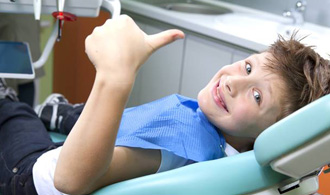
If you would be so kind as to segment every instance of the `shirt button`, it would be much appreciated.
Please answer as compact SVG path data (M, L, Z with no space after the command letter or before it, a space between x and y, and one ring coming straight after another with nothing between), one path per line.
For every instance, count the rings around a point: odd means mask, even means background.
M19 172L18 171L18 168L14 167L16 168L13 168L12 172L15 173Z

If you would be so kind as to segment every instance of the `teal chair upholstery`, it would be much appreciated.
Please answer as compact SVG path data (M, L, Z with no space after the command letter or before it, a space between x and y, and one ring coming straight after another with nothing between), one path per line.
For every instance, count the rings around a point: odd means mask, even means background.
M273 162L282 157L290 156L290 153L298 151L316 142L318 138L322 139L325 135L330 135L330 95L327 95L301 109L265 130L256 140L253 151L249 151L225 158L194 164L166 172L150 175L122 182L107 186L93 193L99 195L112 194L119 195L137 195L186 194L265 194L263 193L272 194L310 194L316 192L318 187L316 171L330 162L330 157L327 159L323 157L321 151L315 158L322 162L317 164L318 167L308 167L303 170L309 176L293 177L284 170L280 173L274 170ZM54 133L50 133L53 141L63 141L65 136ZM304 164L300 161L300 158L290 157L296 164ZM330 152L330 147L325 148ZM307 155L311 154L306 152Z

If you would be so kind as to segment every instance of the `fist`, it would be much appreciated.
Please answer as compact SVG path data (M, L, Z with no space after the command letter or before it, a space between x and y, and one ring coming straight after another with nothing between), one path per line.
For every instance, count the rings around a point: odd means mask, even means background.
M140 67L153 52L159 48L179 38L184 38L183 32L178 30L169 30L153 35L148 35L143 32L128 15L122 15L117 18L107 20L104 25L95 28L91 35L88 36L85 41L85 50L90 60L95 66L97 71L107 72L107 74L126 77L135 75Z

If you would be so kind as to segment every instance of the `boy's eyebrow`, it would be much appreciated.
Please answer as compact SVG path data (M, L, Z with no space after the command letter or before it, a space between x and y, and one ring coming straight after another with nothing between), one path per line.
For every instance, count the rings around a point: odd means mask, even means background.
M263 64L262 64L260 59L258 55L256 54L254 54L250 56L251 58L250 62L251 60L253 64L258 66L258 69L259 67L261 71L262 69ZM273 91L271 83L272 83L271 80L272 79L267 79L268 83L266 87L266 89L269 93L269 98L270 96L269 100L272 97Z
M246 57L246 61L249 61L250 62L252 66L256 66L260 67L260 62L258 58L257 54L254 54L250 55L247 59Z
M250 57L252 57L253 61L255 61L255 65L256 64L260 67L261 67L261 63L259 58L257 54L254 54Z
M262 107L264 107L270 103L272 102L272 97L273 97L272 93L273 95L272 85L270 84L270 80L268 80L269 82L266 87L266 89L268 92L268 98L265 98L265 96L264 96L264 100L267 99L266 102L268 103L265 103L265 101L262 101Z

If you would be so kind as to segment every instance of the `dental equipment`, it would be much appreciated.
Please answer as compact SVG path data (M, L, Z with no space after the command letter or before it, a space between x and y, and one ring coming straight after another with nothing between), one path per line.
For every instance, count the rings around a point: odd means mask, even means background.
M103 8L111 13L112 18L119 16L121 7L119 0L68 0L66 1L62 0L53 1L55 0L18 0L14 1L8 0L0 0L0 12L11 13L16 13L35 14L35 19L40 19L40 14L51 14L55 12L59 13L64 12L73 14L68 16L67 20L73 19L73 16L92 17L97 17L99 14L101 8ZM55 16L58 20L54 25L53 30L49 38L40 58L35 62L33 63L35 68L39 68L43 66L47 60L50 53L55 43L56 39L61 36L61 26L64 19L58 19L63 16ZM57 1L59 1L58 5Z
M36 20L40 20L41 11L41 7L42 3L41 5L41 0L35 0L33 1L34 9L34 15Z
M102 195L119 194L123 195L138 194L144 195L161 194L251 194L297 195L312 194L318 190L318 175L322 167L330 163L330 159L327 155L330 151L330 94L329 94L304 107L266 129L256 140L254 146L254 150L215 160L198 163L165 172L142 177L122 182L105 187L94 193L96 195ZM54 133L50 133L53 141L64 141L66 136Z
M60 41L62 34L62 28L64 21L76 21L77 18L76 15L72 14L68 12L64 12L64 10L65 0L58 0L58 11L52 13L53 17L57 19L58 23L58 28L57 41Z

